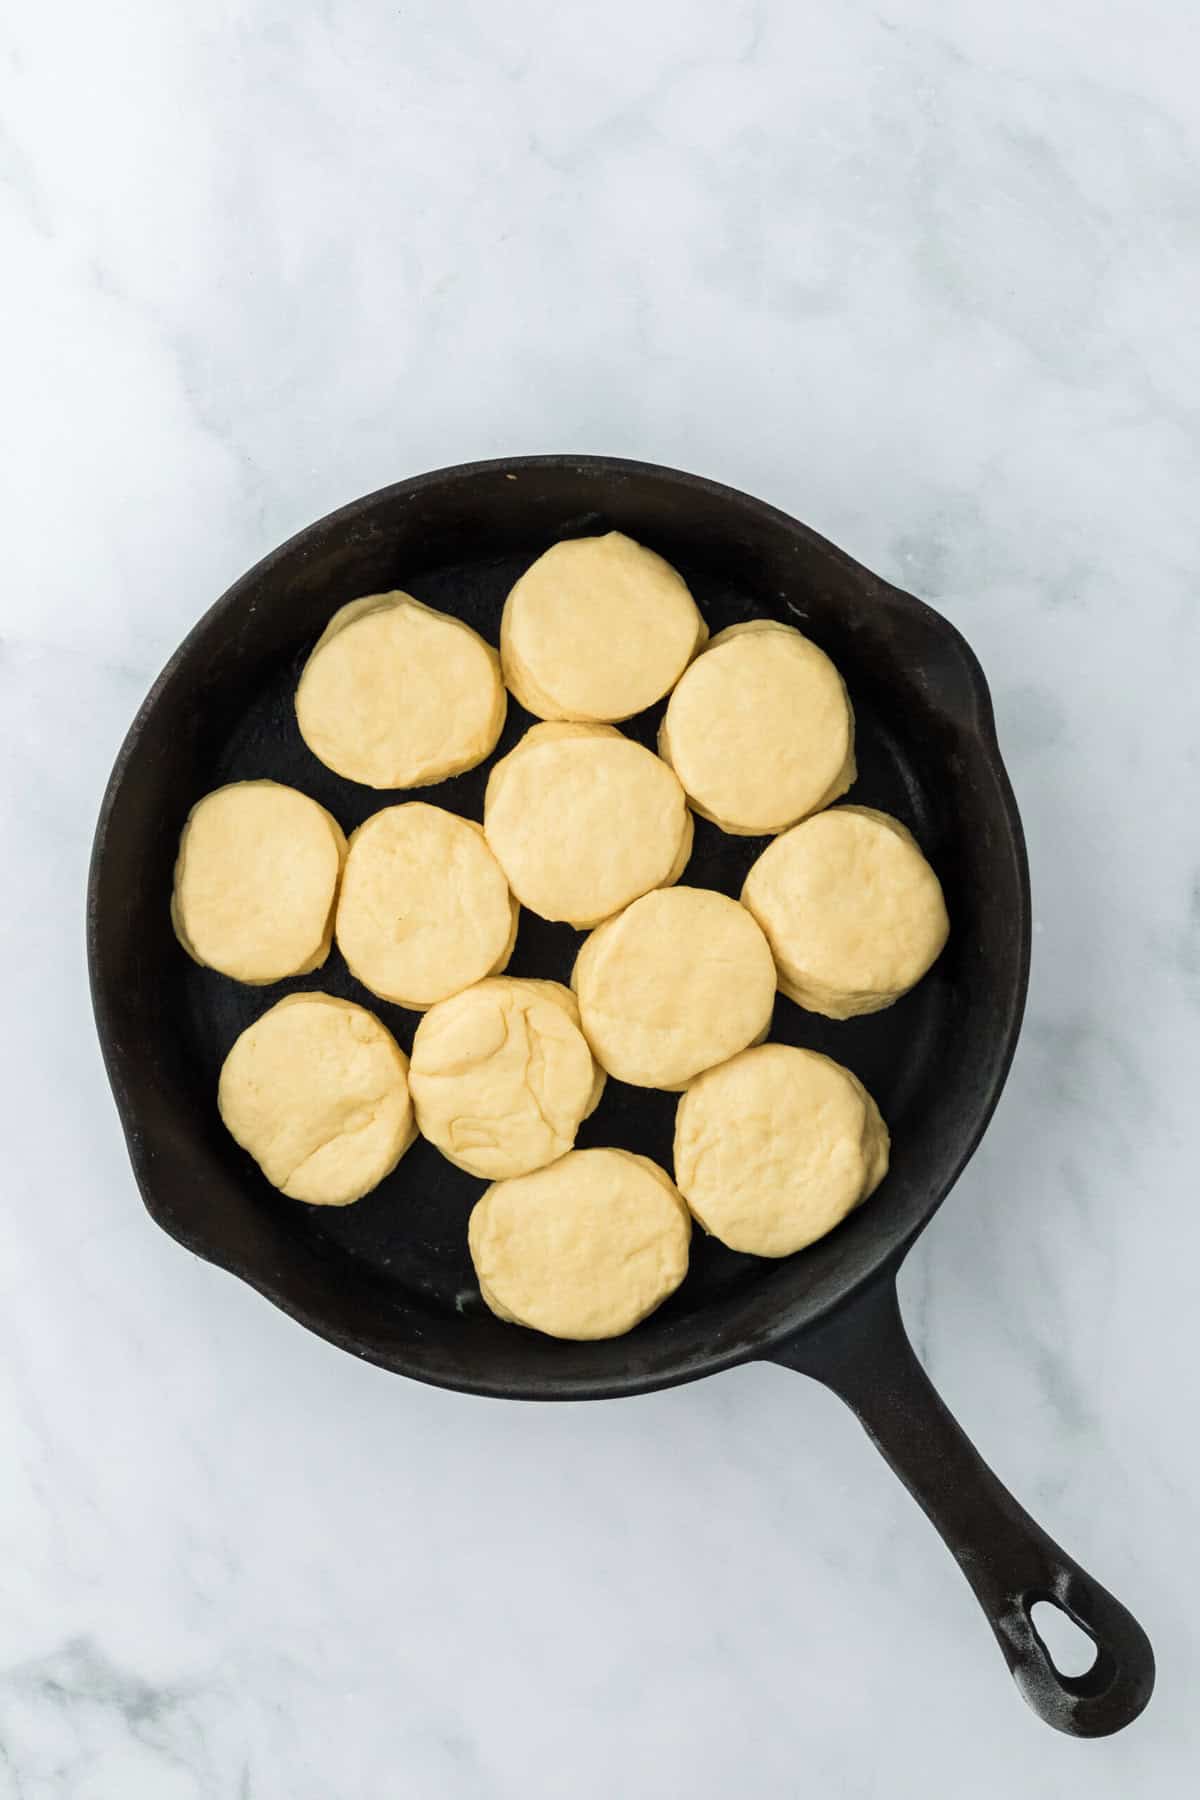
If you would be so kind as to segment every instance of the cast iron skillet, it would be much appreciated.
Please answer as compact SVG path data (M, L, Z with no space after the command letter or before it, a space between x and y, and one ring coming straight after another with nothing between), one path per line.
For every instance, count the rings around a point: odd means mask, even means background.
M1133 1617L1055 1544L1001 1486L937 1397L906 1339L894 1292L898 1265L973 1153L1000 1093L1017 1038L1027 981L1030 925L1027 865L1018 815L998 751L986 682L964 639L932 609L881 581L804 526L757 500L695 476L628 461L553 455L467 465L411 479L359 500L306 529L251 570L202 618L155 683L118 756L99 818L89 884L88 949L97 1025L137 1181L152 1218L190 1250L243 1278L308 1328L377 1365L433 1384L509 1399L592 1399L648 1392L762 1357L817 1377L845 1399L946 1541L977 1596L1024 1698L1047 1723L1079 1737L1112 1733L1135 1719L1152 1693L1151 1645ZM361 992L334 951L324 970L265 991L243 987L192 965L173 939L167 905L177 836L192 802L228 780L272 775L314 794L348 830L390 798L339 779L298 738L291 701L300 664L334 608L357 596L402 587L497 638L501 602L517 574L553 540L615 527L657 549L685 574L713 630L755 615L796 623L832 654L846 677L857 713L860 778L850 798L894 811L914 830L944 882L953 928L948 948L926 981L892 1010L843 1024L823 1021L779 999L773 1036L826 1051L853 1067L877 1098L893 1134L892 1170L878 1194L824 1241L780 1263L735 1255L697 1232L691 1272L679 1293L628 1337L567 1344L500 1323L482 1305L466 1253L466 1215L482 1186L420 1142L379 1190L347 1210L308 1208L277 1196L221 1127L214 1102L218 1067L237 1033L285 990L312 987L366 999L408 1047L416 1018ZM579 1141L637 1148L670 1168L674 1098L613 1083ZM762 841L727 836L700 820L686 881L736 892ZM512 972L567 979L580 935L523 914ZM1086 1675L1061 1676L1029 1616L1039 1599L1060 1606L1097 1644ZM438 786L431 798L479 819L485 769ZM500 748L504 752L529 723L514 703ZM660 708L628 727L651 744Z

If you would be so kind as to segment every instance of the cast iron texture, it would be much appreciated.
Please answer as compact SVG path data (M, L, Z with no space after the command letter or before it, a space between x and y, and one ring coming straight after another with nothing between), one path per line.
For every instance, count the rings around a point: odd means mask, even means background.
M1027 982L1030 925L1027 866L1019 820L998 750L985 680L964 639L932 609L878 579L807 528L757 500L695 476L616 459L544 456L462 466L409 480L353 503L302 532L251 570L202 619L156 681L119 754L98 822L89 887L89 959L98 1029L138 1184L153 1219L188 1248L243 1278L311 1330L385 1368L442 1386L505 1398L588 1399L647 1392L763 1356L807 1371L842 1393L943 1534L975 1589L1026 1698L1049 1723L1077 1735L1101 1735L1130 1722L1149 1699L1154 1673L1150 1646L1134 1620L1047 1540L991 1475L934 1395L905 1340L893 1294L898 1263L972 1154L999 1096L1016 1042ZM349 1209L308 1208L278 1196L221 1127L215 1104L217 1070L238 1032L282 993L309 986L366 1000L408 1047L416 1018L361 991L335 951L322 971L260 991L194 967L172 937L167 903L178 834L193 801L222 781L271 775L321 800L348 830L393 797L343 781L312 757L296 730L291 698L302 661L333 610L356 596L400 587L469 621L495 643L503 599L517 573L554 540L618 528L659 551L684 573L713 631L754 615L797 623L832 655L846 677L857 715L860 778L849 798L891 810L912 828L941 876L953 925L949 946L928 978L899 1005L868 1018L831 1024L778 1000L772 1036L827 1051L854 1069L876 1096L894 1137L891 1172L877 1195L820 1244L779 1263L735 1255L697 1232L690 1274L676 1296L628 1337L569 1344L499 1323L481 1303L466 1251L466 1217L482 1186L420 1141L376 1192ZM670 1168L674 1098L613 1083L579 1141L637 1148ZM1040 1598L1057 1602L1095 1637L1101 1654L1087 1677L1059 1677L1028 1616ZM730 837L701 820L685 881L735 893L763 841ZM566 979L581 936L523 913L512 972ZM480 819L486 768L424 791L436 802ZM625 728L652 745L660 707ZM499 753L530 723L513 703Z

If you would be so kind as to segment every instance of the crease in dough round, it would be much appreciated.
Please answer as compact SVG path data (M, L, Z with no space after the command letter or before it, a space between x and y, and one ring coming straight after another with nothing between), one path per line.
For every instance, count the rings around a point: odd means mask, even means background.
M574 1150L534 1173L492 1184L471 1212L468 1234L470 1251L484 1301L499 1318L563 1339L592 1340L623 1335L651 1313L679 1286L687 1272L691 1225L689 1211L668 1175L649 1159L620 1149Z
M609 1074L632 1085L670 1090L684 1087L693 1077L767 1035L776 991L775 970L767 940L747 910L729 896L707 889L678 886L652 891L592 932L581 947L572 974L583 1030L599 1063Z
M749 1049L695 1080L677 1108L674 1157L677 1184L693 1214L705 1230L735 1251L767 1257L785 1257L825 1236L878 1187L888 1168L890 1139L877 1106L855 1074L815 1051L772 1043Z
M484 813L484 832L519 902L541 917L586 929L601 922L644 893L679 880L691 852L692 824L682 787L673 771L658 757L611 726L585 723L550 722L534 725L489 774Z
M390 1173L416 1136L406 1057L382 1023L364 1008L318 991L287 995L242 1032L227 1055L219 1077L219 1113L232 1136L254 1158L269 1182L289 1197L316 1205L344 1206L360 1199Z
M397 1004L420 1011L507 967L515 941L520 910L478 824L425 802L404 802L371 815L350 837L335 923L335 938L351 972L374 993Z
M842 677L828 656L794 627L762 618L733 626L716 635L682 676L669 701L659 734L659 753L675 769L695 810L733 835L776 834L840 797L855 780L854 715Z
M777 964L780 990L803 1008L836 1020L882 1010L916 985L941 953L948 935L949 923L940 882L905 825L877 809L846 805L816 815L775 840L750 867L741 898L765 932Z
M500 652L505 682L522 707L543 720L618 722L640 712L668 693L709 633L684 580L662 557L615 530L603 535L566 540L552 546L517 580L504 605L500 635Z
M398 591L354 600L334 614L304 666L294 701L301 736L317 758L344 777L379 790L431 785L475 766L492 752L503 728L507 704L497 651L464 622Z
M486 979L434 1006L423 1016L414 1037L409 1078L419 1129L453 1164L491 1182L527 1173L558 1159L573 1147L578 1128L599 1102L605 1080L581 1031L575 997L558 982L500 976Z
M295 788L266 779L232 783L207 794L191 809L182 831L174 873L171 916L177 939L194 961L244 983L260 986L317 969L325 962L332 940L335 899L347 848L341 828L323 806Z

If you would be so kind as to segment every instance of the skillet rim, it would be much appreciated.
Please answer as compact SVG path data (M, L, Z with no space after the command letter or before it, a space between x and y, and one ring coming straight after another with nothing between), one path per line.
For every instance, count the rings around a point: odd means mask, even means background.
M794 516L744 491L686 471L635 459L556 452L476 460L432 470L374 490L302 527L256 562L204 611L166 662L139 707L117 753L97 817L87 880L86 943L90 989L99 1042L138 1190L153 1222L190 1252L244 1281L300 1325L360 1359L435 1387L486 1397L540 1400L591 1400L654 1392L755 1360L768 1359L814 1330L867 1289L896 1270L960 1177L985 1133L1011 1070L1027 995L1032 939L1030 880L1024 833L1011 783L999 749L990 692L979 660L959 629L929 604L884 580ZM1008 836L1001 850L1015 879L1018 902L1014 954L1003 1005L992 1022L996 1045L991 1074L957 1154L919 1215L849 1280L796 1322L785 1305L772 1314L772 1323L702 1353L680 1350L676 1366L587 1379L545 1373L514 1385L510 1376L464 1378L444 1370L410 1366L402 1351L371 1347L293 1299L267 1273L247 1266L199 1229L191 1230L161 1201L124 1070L133 1050L120 1044L100 938L101 875L110 823L132 759L163 696L218 618L235 610L277 564L383 504L411 499L426 490L490 474L535 474L551 469L585 476L661 478L721 505L747 509L765 524L803 541L870 591L873 599L920 621L953 650L965 681L965 692L945 696L961 730L970 737L993 786Z

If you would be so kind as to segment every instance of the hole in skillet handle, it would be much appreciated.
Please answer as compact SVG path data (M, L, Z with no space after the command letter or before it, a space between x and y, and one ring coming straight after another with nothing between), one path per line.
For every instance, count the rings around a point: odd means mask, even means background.
M1033 1630L1063 1683L1081 1682L1091 1674L1100 1658L1099 1647L1091 1633L1050 1595L1032 1601L1028 1614Z
M1026 1553L1058 1562L1052 1573L1053 1591L1030 1588L1008 1609L990 1619L1019 1691L1039 1716L1067 1734L1084 1737L1108 1736L1132 1722L1148 1703L1154 1682L1153 1653L1142 1629L1122 1605L1074 1564L1030 1519L1031 1537ZM984 1598L973 1580L977 1597Z

